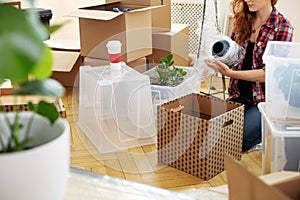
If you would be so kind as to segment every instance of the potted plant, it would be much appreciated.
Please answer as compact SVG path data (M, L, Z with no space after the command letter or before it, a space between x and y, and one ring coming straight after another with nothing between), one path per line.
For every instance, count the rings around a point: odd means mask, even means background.
M151 84L155 85L166 86L174 87L180 84L184 79L184 77L187 73L186 71L181 68L175 67L174 65L173 54L170 54L166 57L164 57L160 58L160 63L156 65L156 69L157 75L153 76L150 76L150 80Z
M58 200L63 198L64 190L67 181L69 168L69 136L70 130L68 122L60 117L58 111L53 103L45 101L40 101L37 105L29 101L27 105L30 111L19 111L16 105L13 112L0 112L0 199L11 200L19 199L42 200ZM16 102L24 95L41 95L59 97L64 94L64 89L62 85L56 81L48 78L51 74L52 58L50 49L42 41L49 36L46 30L40 22L36 13L25 14L20 10L6 3L0 3L0 84L8 79L11 81ZM33 0L29 1L33 4Z

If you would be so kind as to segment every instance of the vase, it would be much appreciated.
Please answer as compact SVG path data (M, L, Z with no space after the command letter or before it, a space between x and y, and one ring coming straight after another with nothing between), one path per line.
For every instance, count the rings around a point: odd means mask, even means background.
M8 153L0 153L0 199L3 200L62 200L68 179L70 164L70 127L66 119L60 118L52 125L44 118L31 112L20 112L19 114L20 122L25 125L21 129L20 136L24 138L25 128L30 116L35 115L30 134L32 136L31 145L32 147L28 149L20 151ZM8 127L4 117L6 114L11 121L14 117L14 113L0 113L0 135L5 138L5 133L8 133Z

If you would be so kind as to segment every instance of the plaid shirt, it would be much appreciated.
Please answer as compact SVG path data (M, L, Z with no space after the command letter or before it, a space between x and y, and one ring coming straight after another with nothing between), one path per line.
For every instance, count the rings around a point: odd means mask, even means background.
M264 69L265 65L263 62L262 57L266 47L268 41L292 41L293 32L294 30L288 19L283 16L274 6L272 12L272 13L264 25L262 25L254 47L253 54L252 69ZM265 82L253 82L252 86L253 98L253 103L261 102L265 101ZM231 78L229 84L228 91L229 95L229 99L240 97L240 93L238 87L238 79ZM237 70L241 70L242 65L243 61L237 65L232 67L232 69ZM246 40L243 46L246 49L248 42ZM234 32L231 37L233 39L236 37Z

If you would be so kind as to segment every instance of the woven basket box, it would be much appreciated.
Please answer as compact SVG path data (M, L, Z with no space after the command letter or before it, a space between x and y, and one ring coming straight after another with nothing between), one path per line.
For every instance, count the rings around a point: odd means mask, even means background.
M158 153L158 162L165 164L190 174L206 180L210 179L224 170L224 152L239 160L241 159L242 147L242 140L244 117L244 106L241 104L223 100L214 97L193 93L188 95L163 104L157 107Z

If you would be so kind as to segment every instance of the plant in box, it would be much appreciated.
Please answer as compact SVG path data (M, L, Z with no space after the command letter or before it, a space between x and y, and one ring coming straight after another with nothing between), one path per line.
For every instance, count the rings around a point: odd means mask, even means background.
M0 113L0 192L0 199L11 200L16 199L45 200L62 199L68 175L69 165L69 134L70 130L69 125L65 119L60 118L58 112L53 104L46 101L41 101L37 104L28 101L28 107L30 111L19 111L17 106L14 106L14 111L9 113L3 112ZM43 39L47 38L48 35L44 27L40 22L36 13L25 14L20 10L8 3L0 3L0 84L8 79L11 81L14 91L15 102L24 95L41 95L59 97L64 94L64 88L56 81L48 78L51 74L52 58L50 49L43 43ZM29 1L33 4L33 0Z
M184 80L184 76L185 76L187 72L180 68L175 67L174 64L173 58L173 54L169 54L167 57L163 57L160 59L160 63L156 65L156 70L157 74L155 76L151 76L150 79L151 84L156 85L165 86L169 86L174 87L178 85Z

